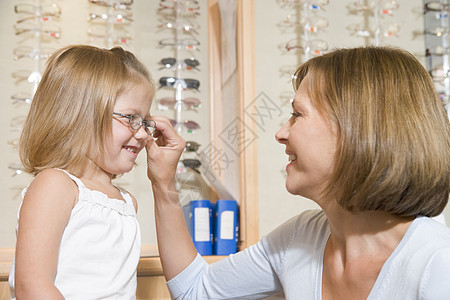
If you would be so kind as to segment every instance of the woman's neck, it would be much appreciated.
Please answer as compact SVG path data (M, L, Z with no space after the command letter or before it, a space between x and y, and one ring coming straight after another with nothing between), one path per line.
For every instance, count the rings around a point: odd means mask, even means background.
M369 253L376 253L380 254L385 253L390 254L398 245L402 239L414 218L409 218L399 217L385 212L377 211L371 211L352 213L344 209L337 203L334 202L327 205L324 211L329 221L331 233L330 240L331 246L336 250L340 252L344 261L348 258L366 255Z

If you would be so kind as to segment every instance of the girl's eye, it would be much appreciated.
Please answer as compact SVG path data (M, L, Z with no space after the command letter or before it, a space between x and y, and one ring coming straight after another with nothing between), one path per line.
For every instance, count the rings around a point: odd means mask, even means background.
M297 112L294 112L290 114L295 118L300 117L301 117L301 114Z

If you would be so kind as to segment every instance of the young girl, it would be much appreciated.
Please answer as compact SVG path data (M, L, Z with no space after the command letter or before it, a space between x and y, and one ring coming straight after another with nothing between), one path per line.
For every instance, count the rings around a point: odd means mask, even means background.
M149 73L143 64L131 53L119 48L107 50L81 45L68 47L58 50L49 60L48 65L34 98L20 139L20 158L27 172L35 175L35 179L23 193L23 201L19 213L15 262L12 266L9 280L12 298L73 299L134 299L136 294L136 270L140 255L141 237L136 215L137 205L135 198L125 191L114 186L111 181L116 175L128 172L132 169L138 154L143 149L157 125L148 119L155 88Z

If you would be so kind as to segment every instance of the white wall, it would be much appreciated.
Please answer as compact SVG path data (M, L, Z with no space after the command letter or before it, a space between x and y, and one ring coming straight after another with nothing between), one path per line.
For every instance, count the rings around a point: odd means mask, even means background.
M294 55L282 50L288 40L298 37L296 32L292 31L282 32L276 25L290 13L296 13L293 9L281 8L283 4L290 0L256 0L256 64L256 87L257 95L262 93L281 110L273 109L273 115L265 117L266 125L258 131L259 187L260 235L264 235L290 217L296 215L302 211L317 206L310 200L290 195L284 188L285 174L284 170L288 159L284 152L285 147L277 143L274 137L276 131L290 116L291 109L284 99L280 99L280 94L285 91L293 91L289 78L280 76L280 66L298 66L302 61L302 57ZM330 49L335 48L373 44L375 40L352 36L347 28L351 24L373 22L373 17L353 14L349 14L348 6L353 0L330 0L330 4L317 14L326 17L329 21L329 27L314 36L328 42ZM423 32L423 22L421 10L423 5L422 0L398 0L399 7L392 16L386 16L381 22L394 21L400 25L400 31L398 37L380 39L382 44L388 44L401 47L411 52L424 62L424 38L417 32ZM450 208L446 207L447 224L450 224Z

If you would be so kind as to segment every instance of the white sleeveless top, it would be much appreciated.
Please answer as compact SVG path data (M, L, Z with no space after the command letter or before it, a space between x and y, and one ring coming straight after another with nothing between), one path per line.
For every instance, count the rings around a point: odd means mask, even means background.
M131 196L126 192L121 190L121 194L126 201L108 198L106 194L88 189L79 179L63 170L77 184L79 191L78 201L72 210L70 218L62 236L59 252L57 271L55 285L66 299L136 299L137 273L137 266L140 258L141 240L140 230ZM9 278L11 293L11 299L15 299L14 292L14 275L15 265L13 261ZM26 194L26 189L23 190L22 197Z

